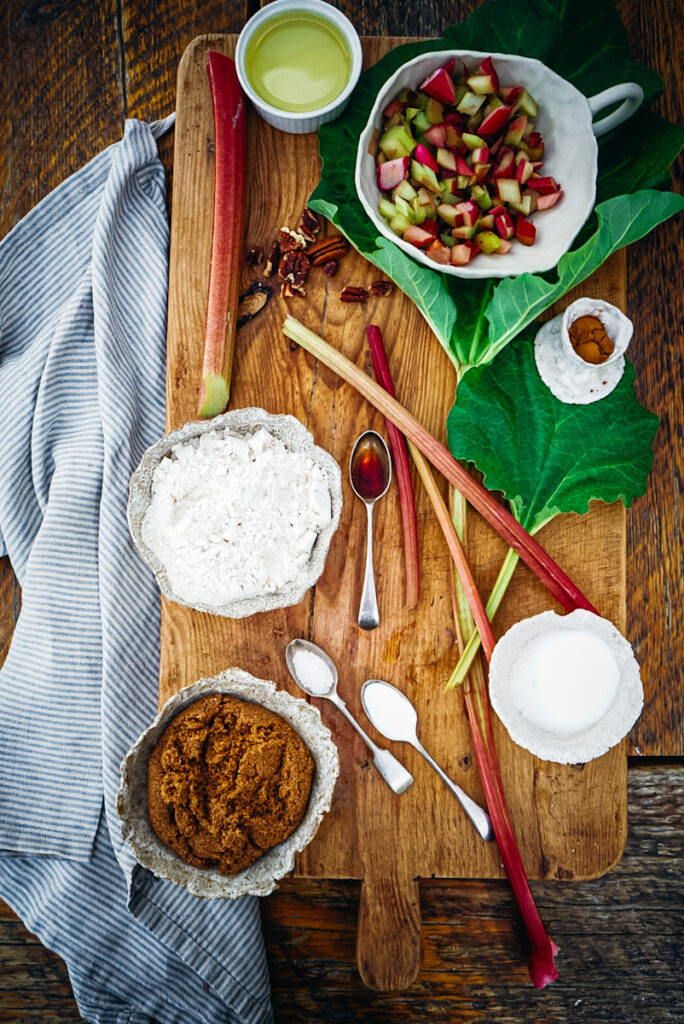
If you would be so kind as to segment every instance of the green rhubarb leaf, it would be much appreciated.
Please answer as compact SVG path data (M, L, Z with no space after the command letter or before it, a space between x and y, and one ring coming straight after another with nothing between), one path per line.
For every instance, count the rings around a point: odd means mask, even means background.
M542 382L536 369L533 340L523 337L502 351L492 363L471 370L459 384L456 400L448 416L448 445L454 456L475 466L483 475L487 488L503 493L518 521L533 533L560 512L586 513L592 500L598 499L608 503L620 500L629 508L636 497L644 493L653 458L652 447L659 419L639 403L634 392L634 367L627 361L622 380L610 395L591 405L571 405L558 401Z
M684 128L666 122L646 109L599 140L598 206L555 271L542 275L524 275L499 281L459 279L419 264L396 246L378 235L355 194L354 177L357 145L380 87L402 63L422 53L449 48L515 53L540 59L590 97L610 86L629 80L642 85L647 103L663 90L659 76L631 59L626 34L610 0L521 0L513 6L509 0L491 0L462 22L447 29L442 38L397 47L362 75L342 117L320 129L321 179L310 201L311 207L329 218L360 252L399 286L415 303L458 369L489 362L527 323L591 273L614 251L645 234L684 207L681 197L655 197L650 190L670 188L669 167L684 143ZM630 196L624 208L608 206L608 201ZM525 316L525 303L532 297L535 311Z

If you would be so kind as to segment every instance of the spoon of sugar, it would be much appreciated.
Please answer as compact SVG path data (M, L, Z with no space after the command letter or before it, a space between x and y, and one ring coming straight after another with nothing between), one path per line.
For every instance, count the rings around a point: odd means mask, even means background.
M366 714L376 729L389 740L407 742L414 746L435 770L455 795L470 820L483 840L492 840L493 832L488 814L459 787L440 767L421 744L417 736L417 713L413 705L401 691L392 685L381 680L371 679L364 683L361 693L362 703Z
M286 660L290 673L297 684L302 690L311 696L330 700L343 714L361 736L372 752L375 766L383 779L396 794L402 794L413 785L414 779L391 752L378 746L366 733L351 714L337 692L338 676L336 667L330 658L322 649L312 642L297 638L289 643L286 650Z

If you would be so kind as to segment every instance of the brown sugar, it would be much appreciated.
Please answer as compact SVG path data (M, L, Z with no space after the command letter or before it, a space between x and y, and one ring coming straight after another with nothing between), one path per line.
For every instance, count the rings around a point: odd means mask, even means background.
M607 360L614 350L614 343L607 333L602 321L598 317L591 315L584 315L579 317L570 324L568 332L571 343L575 352L587 362L594 364L601 364Z
M187 862L197 867L217 869L221 874L235 874L255 862L265 852L288 837L302 820L309 798L315 766L312 755L298 735L283 718L260 705L216 693L200 699L188 706L173 719L153 748L148 767L148 808L151 824L159 838Z

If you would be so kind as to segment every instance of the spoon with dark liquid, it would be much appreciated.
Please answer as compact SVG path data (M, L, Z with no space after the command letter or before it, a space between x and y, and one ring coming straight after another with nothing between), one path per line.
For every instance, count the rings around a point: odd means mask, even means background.
M362 629L371 630L380 624L375 584L373 561L373 530L372 526L373 508L375 502L387 492L391 481L391 460L388 448L383 438L376 431L370 430L363 433L356 441L350 459L350 481L355 494L365 503L367 515L366 559L364 581L358 620L358 624Z

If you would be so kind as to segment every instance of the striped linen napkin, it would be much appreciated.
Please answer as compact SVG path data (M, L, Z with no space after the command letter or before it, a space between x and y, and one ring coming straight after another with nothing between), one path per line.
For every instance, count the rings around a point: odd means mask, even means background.
M164 374L168 232L163 171L154 139L169 125L130 120L122 140L104 151L39 203L0 243L0 555L7 554L22 588L22 606L6 662L0 672L0 895L16 910L31 931L65 959L81 1013L87 1021L178 1024L261 1024L272 1019L257 899L200 900L140 867L122 842L115 804L121 758L156 714L159 634L159 593L151 574L133 549L126 523L128 481L144 450L164 432Z

